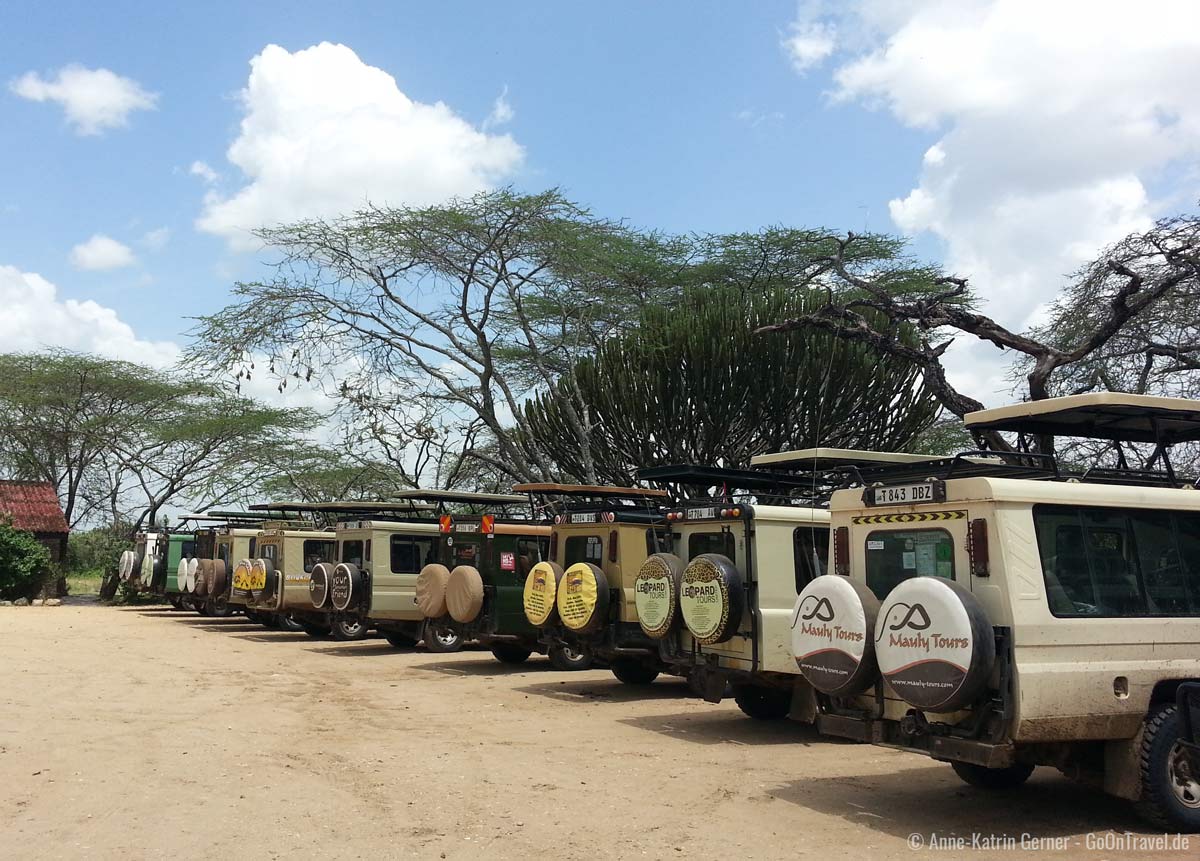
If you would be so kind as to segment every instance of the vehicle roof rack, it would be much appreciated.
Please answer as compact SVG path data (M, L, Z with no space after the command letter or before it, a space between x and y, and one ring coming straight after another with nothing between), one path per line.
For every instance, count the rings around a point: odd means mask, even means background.
M772 491L785 493L790 490L812 490L811 478L764 470L749 470L698 465L678 464L643 468L638 471L638 479L676 485L701 487L724 486L729 490Z
M513 490L518 492L551 496L574 497L590 499L619 499L640 500L666 498L666 491L656 489L629 487L535 482L515 485Z
M1148 443L1164 446L1200 439L1200 400L1160 397L1114 392L1097 392L1034 401L970 413L964 417L964 424L969 431L1009 431L1024 435L1050 435Z
M318 503L290 502L256 504L248 507L254 511L307 512L317 513L350 514L431 512L437 510L437 506L415 502L401 501L335 501Z
M804 470L810 472L826 472L842 466L873 466L881 464L926 462L937 459L936 456L922 455L908 453L822 447L808 448L753 456L750 463L753 468L768 469Z
M422 500L444 504L460 503L482 505L524 505L529 503L526 495L452 490L428 489L408 489L388 495L393 499L405 499Z
M866 485L885 482L923 481L932 477L943 480L980 477L995 477L1052 480L1062 478L1054 455L1023 452L972 450L948 457L932 458L917 462L882 464L872 467L847 466L837 471L844 475L844 483Z
M536 516L548 512L563 513L600 512L611 513L616 521L626 522L655 523L665 518L664 508L669 494L661 489L616 486L571 484L547 482L533 482L514 485L513 491L528 493L531 500L535 497L541 498L542 504L532 506ZM555 517L555 522L568 522L559 517Z

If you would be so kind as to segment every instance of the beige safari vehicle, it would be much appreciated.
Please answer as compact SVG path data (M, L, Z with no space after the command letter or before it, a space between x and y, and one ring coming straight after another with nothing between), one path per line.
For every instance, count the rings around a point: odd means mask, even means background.
M791 616L798 592L813 578L823 573L828 548L829 512L811 505L812 480L794 475L700 466L663 466L640 470L638 478L673 487L675 501L667 516L676 535L675 546L682 567L677 576L677 615L694 645L695 685L711 702L719 702L729 688L742 712L757 719L780 719L790 715L810 721L815 710L811 690L802 683L791 650Z
M193 520L206 520L215 521L211 525L198 527L195 532L194 556L180 559L176 577L182 585L183 601L196 609L201 615L228 616L242 609L243 602L233 595L231 574L238 561L254 555L259 533L266 522L272 519L268 513L215 511L203 516L189 516Z
M834 573L814 579L799 596L791 618L793 658L817 692L820 732L922 752L951 764L966 783L989 789L1016 787L1039 765L1052 766L1133 802L1156 827L1200 831L1200 776L1195 769L1195 728L1175 702L1200 675L1200 490L1174 473L1168 456L1172 444L1200 439L1200 402L1100 392L977 412L966 417L967 428L1018 433L1017 452L978 452L947 459L856 470L852 486L831 495ZM1034 435L1106 439L1115 447L1120 468L1064 473L1050 456L1029 453ZM1149 468L1128 469L1131 442L1151 452Z
M269 627L289 631L303 631L313 637L329 636L332 631L327 615L313 606L309 588L311 573L317 565L333 563L336 552L336 534L332 528L319 528L312 522L279 521L265 524L257 537L255 557L241 560L233 567L232 592L242 599L245 614ZM271 508L291 515L317 513L315 506L301 503L275 503Z
M516 485L514 491L536 495L553 516L548 560L532 567L527 576L522 598L526 620L540 630L540 639L559 669L572 669L597 659L607 663L618 680L628 684L650 684L661 672L684 676L691 662L690 652L679 647L678 626L666 625L652 637L639 621L635 576L650 556L669 554L672 548L671 530L665 518L666 491L641 488L540 483Z

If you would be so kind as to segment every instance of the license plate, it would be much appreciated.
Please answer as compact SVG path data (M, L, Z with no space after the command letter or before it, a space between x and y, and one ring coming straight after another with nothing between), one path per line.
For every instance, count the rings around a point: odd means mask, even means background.
M868 488L866 504L875 506L888 505L919 504L945 501L945 484L939 481L928 481L914 484L876 487Z
M571 514L571 523L597 523L597 515L594 513L589 513L585 514Z
M689 520L694 519L711 519L716 517L716 509L712 507L706 508L696 508L687 510L687 517Z
M479 524L466 522L467 523L457 523L455 526L456 531L462 533L477 533L479 530Z

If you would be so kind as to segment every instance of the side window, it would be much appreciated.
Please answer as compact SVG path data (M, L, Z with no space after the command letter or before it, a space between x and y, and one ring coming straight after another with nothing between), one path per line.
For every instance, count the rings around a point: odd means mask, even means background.
M316 564L333 562L336 548L336 542L331 540L322 540L311 539L303 541L304 573L311 573Z
M350 540L341 542L341 562L346 563L353 564L360 568L363 566L363 558L364 542L361 540Z
M866 541L866 572L867 586L882 600L899 582L916 576L936 576L954 580L954 546L952 536L944 529L875 531L868 534Z
M646 544L648 556L657 553L673 553L675 534L668 530L656 529L651 528L646 530Z
M796 588L798 594L813 579L827 573L829 529L825 527L803 526L795 529L793 535Z
M735 560L735 540L732 532L726 531L718 531L716 532L697 532L690 535L688 539L688 561L702 554L712 553L724 555L731 560Z
M226 544L221 544L218 548L218 558L224 562L227 570L231 568L230 555L230 545Z
M182 542L181 551L181 558L189 558L197 555L197 545L195 540Z
M564 569L578 562L588 562L602 567L603 562L603 543L601 537L593 535L573 536L566 538L564 553Z
M389 568L392 573L399 574L419 573L433 551L434 538L414 537L393 534L390 538L389 555Z
M248 555L249 558L254 558L257 554L256 555L257 541L257 537L253 537L249 538Z
M365 543L365 561L369 564L372 560L372 540L368 539Z

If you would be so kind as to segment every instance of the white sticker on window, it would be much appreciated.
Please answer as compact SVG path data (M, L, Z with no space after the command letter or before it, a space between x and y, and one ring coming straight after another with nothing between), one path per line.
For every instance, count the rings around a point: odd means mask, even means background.
M883 550L885 546L885 542L882 540L867 540L867 550Z

